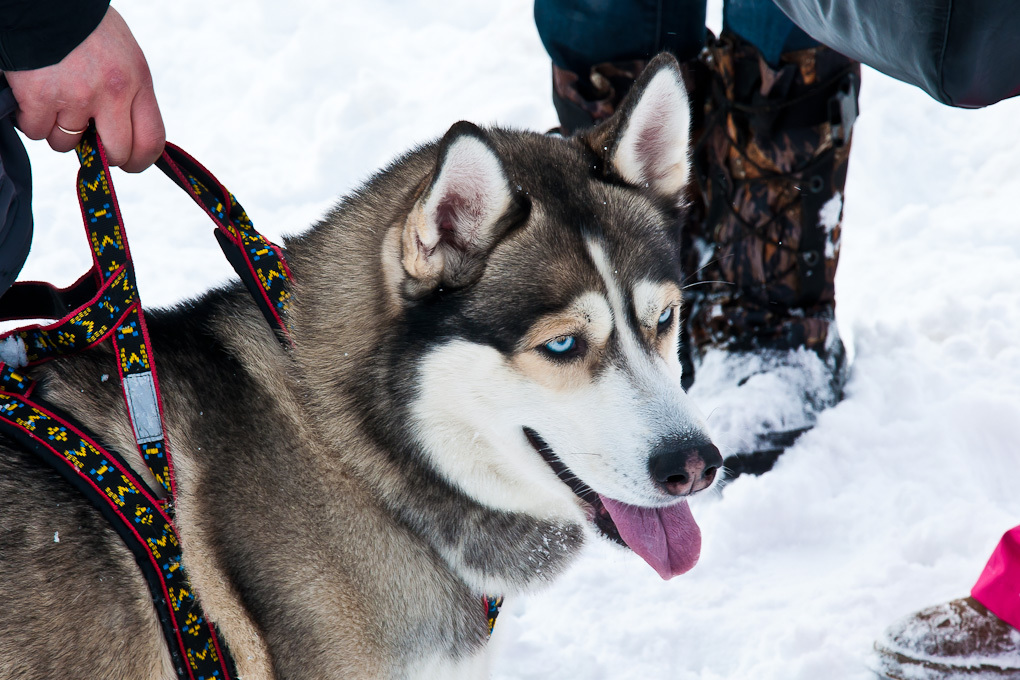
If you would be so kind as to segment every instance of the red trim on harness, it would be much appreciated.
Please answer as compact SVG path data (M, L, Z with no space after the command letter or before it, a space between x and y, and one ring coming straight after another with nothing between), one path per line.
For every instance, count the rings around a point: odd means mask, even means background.
M148 486L132 469L123 467L114 456L109 456L107 462L119 472L136 485L140 494L151 502L166 524L175 526L165 511L163 504L148 492ZM60 423L98 451L106 451L100 445L68 421L58 416L38 403L28 398L28 393L32 392L33 385L26 394L19 398L25 403ZM75 468L78 475L90 486L116 511L118 507L92 479ZM62 458L61 453L31 430L21 425L14 425L40 444ZM174 618L169 618L181 649L186 649L183 638ZM147 543L128 521L123 523L142 545ZM166 601L170 602L170 594L164 581L160 579L160 586ZM154 569L159 572L160 566L149 552L148 558ZM194 677L189 667L188 669L189 676Z
M216 224L219 231L239 249L243 250L245 246L238 230L228 218L234 206L230 192L199 162L180 148L167 142L162 158L177 178L180 186L186 189L188 194L210 217ZM210 189L215 189L223 206L227 220L222 219L208 209L191 189L190 182L181 167L173 158L172 153L181 156L204 176L198 179L204 184L209 183L213 185ZM260 286L259 290L268 310L273 316L289 344L293 344L287 326L282 317L276 310L276 304L269 296L265 288ZM288 278L293 277L280 247L275 244L266 240L267 246L272 249ZM259 281L258 272L246 256L245 261L249 272L254 281Z
M49 284L22 285L18 296L10 300L9 309L30 314L35 303L52 312L76 303L95 288L90 298L52 324L36 324L0 334L0 338L19 337L25 344L33 366L52 358L76 353L108 340L112 342L125 405L131 424L140 457L165 488L167 499L156 498L159 487L152 488L114 451L104 448L69 419L27 397L34 391L34 381L0 365L4 377L2 422L6 432L48 462L84 494L114 526L143 568L179 678L215 677L232 678L237 673L229 651L219 641L191 587L183 564L179 535L172 520L169 502L176 499L175 468L170 454L153 348L134 277L131 255L106 155L94 127L90 127L76 149L81 166L76 183L79 206L92 254L92 267L68 289L60 290ZM238 228L264 242L239 208ZM286 276L271 288L285 293ZM235 242L248 262L243 243ZM229 198L229 194L216 182L212 182ZM109 473L109 486L102 478ZM148 519L136 526L141 516Z
M228 647L221 645L191 588L184 590L168 579L179 571L181 582L188 583L169 502L176 499L175 469L168 444L163 404L151 341L135 280L131 255L106 153L93 127L89 128L76 148L81 165L76 186L80 211L89 241L93 265L74 285L60 290L48 283L22 284L5 309L26 313L21 318L56 318L49 313L76 306L52 324L35 324L0 334L0 339L17 337L24 341L33 366L59 356L67 356L109 340L113 347L124 400L134 434L139 454L157 481L163 481L168 498L157 498L159 487L151 488L116 451L104 448L65 417L27 397L34 391L34 381L0 365L4 381L0 391L4 406L0 418L11 437L33 451L81 491L113 525L141 565L159 614L159 618L180 678L237 676ZM168 145L158 165L214 220L224 251L280 340L293 344L284 320L291 272L280 249L256 231L242 208L221 183L198 162L176 146ZM34 305L45 305L47 316L30 316ZM44 425L52 444L35 432ZM134 525L143 516L158 523ZM61 445L58 431L73 438ZM85 304L76 303L96 289ZM151 527L161 533L146 538ZM110 486L103 487L109 468Z
M88 302L73 310L54 323L49 325L35 324L19 328L7 333L0 335L0 339L18 335L23 332L34 331L56 331L70 318L75 316L82 311L94 305L104 296L109 285L126 269L127 265L123 263L100 287L98 292ZM102 343L109 338L128 314L133 306L139 302L137 298L124 311L104 334L100 338L89 343L82 349L86 349ZM32 367L51 360L54 356L46 356L27 363L25 367ZM98 265L81 277L84 278L95 273L98 269Z

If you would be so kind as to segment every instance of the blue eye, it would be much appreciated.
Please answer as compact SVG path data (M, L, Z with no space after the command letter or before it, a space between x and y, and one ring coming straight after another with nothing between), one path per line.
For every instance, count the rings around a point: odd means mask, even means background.
M658 320L659 325L662 325L668 322L671 318L673 313L673 307L668 307L663 311Z
M545 348L550 352L554 354L564 354L569 352L575 348L577 344L576 338L573 336L561 336L545 344Z

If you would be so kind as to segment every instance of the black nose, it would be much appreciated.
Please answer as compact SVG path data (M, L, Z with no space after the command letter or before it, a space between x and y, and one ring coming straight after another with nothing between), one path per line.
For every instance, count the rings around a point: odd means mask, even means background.
M691 494L704 489L711 485L723 461L722 457L717 447L706 440L671 440L658 445L649 459L649 469L653 479L666 493L676 496Z

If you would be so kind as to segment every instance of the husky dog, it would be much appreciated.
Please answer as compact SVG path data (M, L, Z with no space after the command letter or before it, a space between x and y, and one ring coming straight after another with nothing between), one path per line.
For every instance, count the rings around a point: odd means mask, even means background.
M306 233L286 242L294 298L287 318L295 346L283 349L239 283L150 317L179 496L175 511L186 569L209 619L217 625L244 679L486 678L487 628L481 595L514 595L547 583L565 570L587 539L599 532L631 548L665 578L684 572L697 561L701 539L685 498L711 485L722 459L681 387L677 316L681 300L678 237L688 173L689 103L676 61L666 55L653 61L615 117L593 130L571 139L457 122L440 141L415 149L378 174ZM145 581L121 539L94 508L34 455L0 437L0 678L111 678L171 680L174 674ZM115 359L106 346L31 370L43 394L120 452L133 452L134 440L118 384L104 379ZM140 460L135 469L156 487Z

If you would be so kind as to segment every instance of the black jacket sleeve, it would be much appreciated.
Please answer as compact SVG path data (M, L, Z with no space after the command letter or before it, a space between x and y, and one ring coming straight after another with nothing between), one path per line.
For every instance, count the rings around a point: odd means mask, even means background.
M30 70L58 63L87 37L99 25L107 10L110 0L0 0L0 71Z
M27 154L13 123L13 114L18 109L12 93L0 77L0 165L0 295L7 290L15 280L27 258L33 234L33 217L31 207L32 194L31 171Z
M835 50L900 80L916 85L943 104L972 108L983 106L1020 94L1020 3L1015 0L785 0L775 0L776 4L799 26L812 37Z

